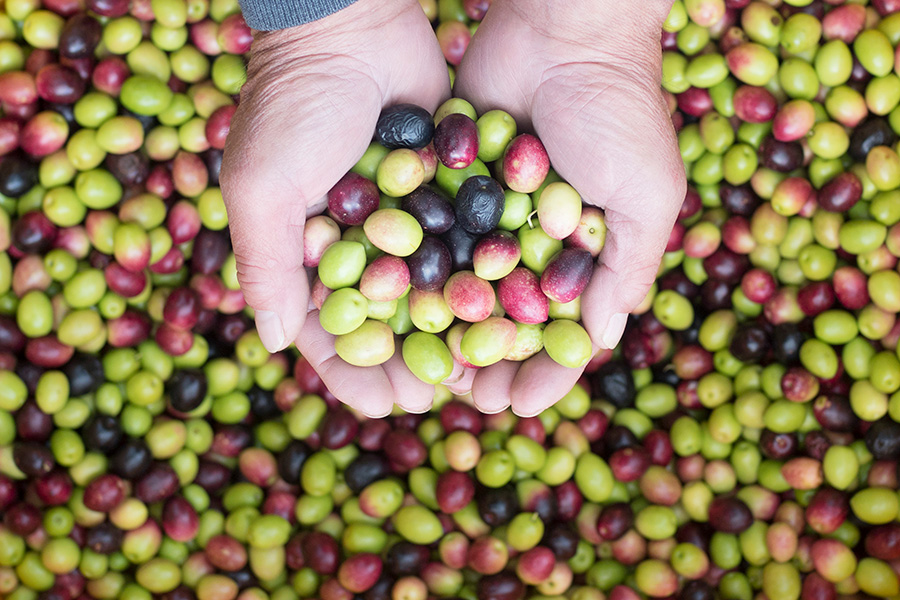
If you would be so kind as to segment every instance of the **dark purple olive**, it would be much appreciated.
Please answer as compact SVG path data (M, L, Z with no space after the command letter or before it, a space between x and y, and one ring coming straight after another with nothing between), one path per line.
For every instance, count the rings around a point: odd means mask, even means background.
M149 159L139 152L133 152L125 154L108 154L105 160L105 165L108 171L120 182L126 187L141 184L145 182L149 174L150 168Z
M900 524L895 522L883 525L874 528L867 533L865 539L865 550L868 555L881 560L890 561L894 561L900 559Z
M21 441L40 442L44 442L53 434L54 426L52 416L41 411L35 401L29 400L17 411L15 418L17 436Z
M565 561L571 558L576 553L579 540L579 535L566 523L557 522L549 526L545 532L541 545L549 547L553 552L558 560Z
M753 323L747 323L740 326L735 333L732 339L729 349L732 354L739 360L743 362L755 362L763 358L766 354L769 348L768 334L766 333L765 329Z
M455 214L453 206L449 199L436 189L424 184L402 199L401 208L412 215L419 223L425 233L442 234L451 228L455 221Z
M873 117L854 128L851 134L848 152L853 159L859 162L864 162L870 150L877 146L893 146L897 139L896 135L886 119L879 117Z
M197 484L209 494L213 494L227 485L231 477L231 472L229 468L222 464L211 460L200 459L198 470L193 483Z
M731 497L717 497L712 500L709 507L709 524L717 531L734 534L738 534L749 528L753 521L753 514L744 502L737 498Z
M808 433L804 436L803 445L806 455L820 461L824 459L824 455L831 446L832 442L824 432L816 430Z
M803 149L799 142L783 142L776 140L774 137L770 136L763 140L758 150L759 162L760 166L780 172L788 172L797 169L803 165Z
M27 339L18 327L16 323L15 318L7 316L0 316L0 349L13 352L20 352L25 346Z
M676 540L680 543L689 543L696 546L706 552L708 551L711 535L707 524L690 521L679 527L676 533Z
M192 411L202 403L207 393L207 380L205 375L201 370L186 369L175 372L166 384L166 389L169 399L169 403L174 410L185 413Z
M519 507L518 498L515 488L509 485L498 488L483 488L476 493L477 506L482 520L493 528L509 522L517 514Z
M862 195L862 184L857 176L851 172L843 172L834 177L820 189L817 195L818 204L826 211L841 213L847 212L858 202Z
M279 454L277 460L277 466L279 475L286 483L294 485L298 484L300 480L300 475L302 467L307 458L312 454L312 451L306 443L300 440L294 440L283 450Z
M59 42L59 52L61 56L72 59L83 58L93 56L94 51L99 43L102 35L102 25L93 17L85 13L80 13L68 18L61 32Z
M704 269L710 278L715 280L719 280L731 286L737 285L743 276L750 267L750 263L747 256L738 254L721 246L720 248L703 260Z
M772 340L772 345L775 360L780 363L788 365L794 363L798 360L800 348L805 341L806 337L799 329L796 324L790 323L784 323L776 326L773 333Z
M19 153L12 153L0 159L0 194L14 198L20 197L32 188L38 182L38 175L37 166L29 161Z
M441 236L441 240L443 241L450 253L453 271L468 270L473 270L473 261L474 251L480 236L471 233L465 230L457 220L450 229Z
M514 573L508 572L502 572L497 574L486 576L479 580L477 584L477 600L523 600L526 592L526 586Z
M105 381L105 375L103 365L98 356L89 354L76 353L62 369L69 383L70 396L75 397L91 393L97 390Z
M335 450L346 446L352 442L359 430L359 423L355 417L348 411L342 408L338 408L329 412L325 417L319 429L321 442L323 447L328 449Z
M418 545L405 541L400 541L392 546L386 555L385 565L388 571L396 577L400 577L408 575L417 575L428 562L430 557L430 550L425 546Z
M13 246L22 252L28 254L37 254L44 253L51 248L57 234L57 227L40 211L29 211L14 222L11 233Z
M541 276L541 290L550 300L561 303L567 303L578 298L587 286L591 278L594 264L593 258L590 252L582 248L571 247L562 250L551 258Z
M432 115L424 108L411 104L399 104L384 109L379 118L376 125L375 138L379 143L390 149L404 148L415 149L424 147L431 141L434 133L434 123Z
M38 478L50 472L53 468L55 464L53 454L49 448L43 444L32 442L21 442L14 445L13 450L13 460L17 468L26 475L33 478Z
M702 580L694 580L688 582L677 596L677 600L715 600L716 594L714 590L709 584Z
M853 411L849 401L845 396L823 395L816 399L813 405L813 414L821 426L826 430L841 433L851 433L855 431L859 419Z
M149 504L162 501L173 495L179 489L179 481L178 476L174 469L166 463L157 462L138 480L134 487L134 495L143 502Z
M760 451L768 458L775 460L782 460L791 456L796 452L798 445L797 435L794 433L777 433L765 428L761 433L759 443Z
M600 537L607 541L613 541L619 539L630 529L633 523L633 512L630 506L626 503L614 503L603 508L598 518L597 525L597 529Z
M896 460L900 459L900 424L887 417L885 417L873 423L866 432L864 439L866 446L876 460Z
M369 452L364 452L351 462L344 473L344 478L345 482L352 491L357 494L371 483L384 478L391 474L391 470L387 460L380 454Z
M723 183L719 193L722 205L730 214L748 217L751 216L756 209L761 203L761 199L758 197L749 184L744 184L740 186L731 186Z
M472 164L477 157L479 145L478 138L478 131L475 121L466 115L459 113L454 113L443 118L434 131L434 147L438 158L443 165L451 169L463 169Z
M144 441L138 438L126 440L112 455L109 461L109 470L125 479L135 480L145 474L149 469L153 461L152 454Z
M477 175L467 179L460 187L456 196L456 220L467 231L472 234L481 235L489 232L496 228L500 220L505 204L505 196L502 186L495 180L487 176Z
M618 408L625 408L633 406L636 394L633 376L631 370L625 362L620 360L612 360L601 366L593 377L593 389L597 397L606 399Z
M732 289L726 282L716 279L709 279L700 287L700 297L702 306L708 311L712 311L731 308L731 297Z
M222 266L229 255L231 248L227 233L211 231L203 228L194 239L191 263L191 270L196 273L209 274L217 272Z
M101 414L92 417L82 429L81 434L86 446L92 450L105 453L109 453L117 447L122 439L123 433L120 423L114 416Z
M251 413L258 421L263 421L273 419L282 414L282 410L278 406L275 400L273 391L260 389L258 386L253 386L247 394L250 401Z
M380 199L379 189L375 183L357 173L349 172L327 193L328 209L335 220L344 225L353 226L362 225L368 216L378 208Z
M120 549L123 536L123 532L112 524L107 521L89 529L86 534L86 547L99 554L108 555L114 553Z
M367 590L360 596L354 597L363 600L392 600L392 592L395 582L394 578L384 573L382 574L373 586Z
M220 178L221 168L224 153L223 150L215 148L211 148L201 154L203 161L207 168L209 180L209 185L218 187Z
M433 236L427 235L423 239L418 249L405 260L410 274L410 283L413 288L422 291L440 291L450 275L452 264L451 254L444 242Z

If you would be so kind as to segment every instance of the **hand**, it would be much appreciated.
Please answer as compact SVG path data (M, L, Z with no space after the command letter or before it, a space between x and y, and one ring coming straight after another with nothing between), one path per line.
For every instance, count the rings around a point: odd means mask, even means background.
M310 276L303 265L303 234L306 217L323 212L326 193L360 158L369 144L382 107L402 102L413 102L433 111L449 94L449 73L431 27L417 0L360 0L349 7L319 21L281 31L257 33L239 107L234 116L225 151L221 178L241 287L248 304L255 309L257 325L262 341L270 351L282 350L293 341L337 397L369 416L388 415L395 402L410 412L422 412L430 407L434 389L408 372L398 349L393 358L380 367L353 368L335 354L334 339L319 326L318 313L309 303Z
M661 66L660 31L672 1L624 2L614 0L495 0L478 30L461 64L453 92L471 101L479 112L499 108L510 112L521 127L532 129L545 145L555 170L578 190L586 202L604 208L608 228L607 241L582 300L582 319L596 350L615 347L622 336L628 315L645 297L656 276L663 252L685 192L685 176L673 129L660 86ZM581 374L581 370L562 368L543 352L521 364L506 362L476 372L472 385L474 403L485 412L496 412L511 404L515 413L525 416L535 415L568 392Z

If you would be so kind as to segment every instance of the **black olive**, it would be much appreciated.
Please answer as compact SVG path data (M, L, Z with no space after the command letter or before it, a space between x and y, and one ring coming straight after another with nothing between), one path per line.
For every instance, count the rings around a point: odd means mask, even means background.
M451 274L452 262L451 254L444 242L434 236L426 235L423 239L418 249L405 259L410 275L410 283L412 287L420 291L438 291L442 289L444 284Z
M888 416L877 421L869 427L864 438L866 446L876 460L895 460L900 459L900 423L895 422Z
M171 407L177 411L187 413L199 407L206 395L208 387L207 379L204 373L198 370L188 369L175 372L166 384L166 389Z
M141 184L145 182L149 174L150 166L148 158L139 152L134 152L119 155L113 154L106 155L105 166L114 177L125 186L129 186Z
M897 140L897 136L886 120L880 117L872 117L852 130L848 152L853 159L863 163L871 149L877 146L893 146Z
M469 270L473 269L473 261L474 249L480 237L465 230L457 220L450 229L441 236L441 239L449 250L452 262L452 267L454 271Z
M147 472L152 464L153 460L152 454L143 440L135 438L125 441L111 456L109 462L109 468L111 472L125 479L136 480Z
M14 198L18 198L30 190L38 181L38 173L37 166L17 152L8 155L0 159L0 194Z
M639 446L639 441L631 430L626 427L619 425L614 425L608 429L601 440L604 447L605 454L610 455L619 450L631 447Z
M784 323L776 326L773 333L772 347L774 352L774 357L777 362L784 364L793 364L798 360L800 348L805 340L805 336L794 323Z
M859 420L846 397L831 395L823 395L814 401L813 412L820 425L826 430L835 432L852 433L856 428Z
M277 462L278 471L280 476L286 483L294 485L298 484L300 480L300 474L304 461L313 453L307 444L299 440L294 440L278 455Z
M654 382L664 383L673 387L677 386L681 381L673 368L669 368L663 363L658 363L651 366Z
M702 580L694 580L687 583L677 596L678 600L715 600L716 595L712 587Z
M96 391L105 382L105 375L102 362L97 356L88 354L76 354L62 369L68 380L71 396L79 396Z
M760 166L779 172L789 172L803 166L803 149L799 142L782 142L777 140L773 137L769 136L763 140L758 151Z
M105 522L91 528L86 532L85 543L86 547L98 554L108 555L118 551L120 548L124 533L110 522Z
M207 168L210 186L218 186L223 158L223 150L212 148L201 154L201 156Z
M518 495L512 486L508 485L498 488L483 488L476 496L479 513L483 521L492 527L496 527L509 522L518 512Z
M248 565L236 571L227 571L223 573L235 582L240 590L255 586L257 585L258 580Z
M732 214L746 217L751 216L756 209L761 204L761 200L752 189L749 184L744 184L740 186L733 186L722 184L719 194L722 201L722 205L726 210Z
M422 568L428 563L430 557L430 553L427 547L415 544L405 541L400 541L392 546L388 552L385 562L388 571L395 576L399 577L409 575L415 575L421 572Z
M97 415L86 424L82 430L82 437L87 447L91 450L106 453L110 452L118 446L123 436L123 432L120 423L116 418L109 415Z
M392 596L392 590L395 583L394 579L386 574L382 574L375 584L360 596L355 596L353 600L391 600Z
M507 571L504 571L500 573L483 577L477 582L476 594L477 600L524 600L526 593L526 586L515 574Z
M411 214L419 223L425 233L441 234L449 230L456 220L453 206L448 198L431 186L423 185L418 188L403 198L401 206L403 210Z
M618 408L625 408L633 406L636 393L632 372L626 362L621 360L614 360L603 364L594 375L593 380L596 397L609 401Z
M546 530L542 544L550 548L553 552L558 560L564 561L569 559L576 554L579 539L579 535L574 531L565 523L555 523Z
M357 494L362 491L365 487L377 480L387 477L391 472L390 466L385 457L379 454L366 452L361 454L355 459L350 464L344 472L344 478L345 482L352 491Z
M14 445L13 450L13 460L17 468L26 475L33 478L38 478L48 473L53 469L55 462L52 452L46 445L34 442L21 442Z
M456 196L456 219L465 230L473 234L482 235L494 230L497 226L501 218L505 203L505 196L502 186L495 180L487 176L477 175L467 179L460 187Z
M247 393L250 404L251 412L257 420L262 421L272 419L283 413L275 401L274 396L274 392L261 389L257 386L253 386Z
M387 108L382 112L376 124L375 139L385 147L391 149L404 148L415 149L424 147L431 141L434 131L434 123L432 115L424 108L411 104L399 104Z
M768 335L764 329L752 323L740 325L732 339L729 350L737 359L743 362L755 362L764 357L769 348Z
M87 14L81 13L72 16L66 22L60 34L59 43L59 52L61 56L71 59L78 59L92 56L101 39L103 28L98 20Z

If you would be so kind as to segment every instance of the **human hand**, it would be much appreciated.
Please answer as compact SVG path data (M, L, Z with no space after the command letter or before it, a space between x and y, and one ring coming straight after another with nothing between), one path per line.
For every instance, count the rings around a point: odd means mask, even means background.
M627 6L613 0L495 0L466 52L453 91L472 102L479 113L498 108L510 112L520 126L530 127L544 143L555 170L580 192L585 202L604 208L608 228L607 241L581 302L583 322L593 341L594 351L615 347L622 335L628 315L644 299L655 278L669 235L684 197L686 180L673 128L660 87L661 64L660 30L672 2L668 0L652 0ZM474 403L485 412L496 412L511 404L518 415L533 416L569 392L582 370L560 367L543 352L523 363L503 362L474 373L472 388Z
M221 178L241 287L248 304L256 311L256 322L262 341L270 351L282 350L293 341L335 396L369 416L385 416L396 403L410 412L421 412L430 407L434 388L419 381L406 367L398 349L389 361L378 367L356 368L340 360L334 349L334 338L319 326L318 313L309 301L310 276L303 265L303 235L306 218L324 211L327 191L360 159L371 140L382 107L409 101L433 111L449 94L449 79L446 66L430 24L416 0L359 0L355 4L321 20L282 31L257 33L239 106L233 118L225 150Z

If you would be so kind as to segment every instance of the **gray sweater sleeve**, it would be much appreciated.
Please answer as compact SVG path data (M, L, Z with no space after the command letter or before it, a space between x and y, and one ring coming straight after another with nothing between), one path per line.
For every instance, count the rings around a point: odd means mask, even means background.
M253 29L268 31L287 28L317 20L326 17L352 4L357 0L239 0L243 15L248 25Z

